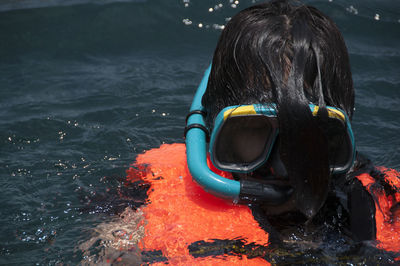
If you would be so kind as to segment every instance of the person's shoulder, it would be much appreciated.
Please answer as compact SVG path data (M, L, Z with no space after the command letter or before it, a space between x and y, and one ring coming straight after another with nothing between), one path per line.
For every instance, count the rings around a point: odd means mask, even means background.
M356 158L354 165L350 171L346 174L347 178L345 179L350 180L356 176L359 180L361 176L368 176L372 179L377 183L383 186L387 189L387 183L390 187L394 187L400 191L400 173L398 170L390 168L383 166L377 166L369 159L364 155L360 153L357 153Z

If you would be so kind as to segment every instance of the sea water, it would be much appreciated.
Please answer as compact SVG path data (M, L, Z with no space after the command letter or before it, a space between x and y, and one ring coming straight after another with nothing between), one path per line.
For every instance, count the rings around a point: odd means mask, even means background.
M134 160L137 154L165 143L183 142L184 120L196 88L211 59L219 34L230 17L242 9L260 1L205 0L120 0L78 0L70 1L9 0L0 2L0 255L0 264L76 264L88 258L78 245L89 239L99 224L110 222L110 212L83 209L99 193L106 201L108 189L119 186L126 175L125 171ZM336 22L343 34L349 51L356 91L356 110L353 123L358 149L378 165L400 169L400 4L396 1L349 0L304 1L319 8Z

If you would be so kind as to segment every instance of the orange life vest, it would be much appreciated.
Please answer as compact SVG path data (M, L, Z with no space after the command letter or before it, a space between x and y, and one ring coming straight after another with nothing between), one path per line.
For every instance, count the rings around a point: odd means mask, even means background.
M377 246L388 251L400 252L400 173L396 170L383 167L375 167L378 172L376 179L366 172L357 176L367 190L373 197L375 204L376 239L378 242Z
M192 178L187 167L184 144L164 144L160 148L150 150L138 156L135 165L127 170L127 179L132 182L143 180L151 185L148 191L148 204L142 208L146 220L144 237L139 244L142 250L161 252L159 262L162 266L166 261L173 265L209 265L213 264L224 265L266 265L270 264L260 254L261 247L268 246L268 233L262 229L254 218L250 209L246 206L233 204L210 194L204 191ZM400 252L400 208L393 209L400 201L400 183L399 174L396 170L379 168L387 182L396 192L392 195L386 195L384 189L374 185L376 181L369 174L362 174L357 177L374 197L376 206L376 220L378 247L390 251ZM202 244L216 242L222 239L230 239L234 242L229 243L233 253L244 249L254 249L256 256L251 256L252 250L243 253L239 256L228 256L224 254L213 254L214 256L202 256ZM215 169L211 169L221 175L229 178L228 174Z

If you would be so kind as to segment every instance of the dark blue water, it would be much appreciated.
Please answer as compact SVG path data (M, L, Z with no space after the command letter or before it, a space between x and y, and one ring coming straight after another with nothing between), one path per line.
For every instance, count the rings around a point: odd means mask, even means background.
M217 39L227 18L256 1L241 1L236 5L231 1L192 0L176 1L149 0L101 1L69 1L9 0L0 3L0 252L0 264L75 264L86 260L78 245L88 239L97 224L108 220L111 216L81 212L86 198L110 187L117 186L137 154L165 143L181 142L185 116L195 90L204 70L210 62ZM400 4L396 1L327 0L323 1L308 1L333 18L343 33L350 53L356 93L356 112L353 123L358 149L379 165L400 169Z

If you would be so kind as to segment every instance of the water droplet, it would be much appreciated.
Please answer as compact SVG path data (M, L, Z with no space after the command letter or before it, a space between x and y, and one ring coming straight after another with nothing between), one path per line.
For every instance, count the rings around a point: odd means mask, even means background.
M355 8L353 7L355 6L350 5L347 9L346 7L346 11L349 11L347 12L352 13L356 15L358 14L358 10Z
M58 132L59 136L59 139L62 140L63 140L66 135L66 133L61 131Z
M192 20L191 22L188 18L184 19L181 21L186 25L191 25L192 24ZM156 110L153 110L153 114L155 111Z
M190 0L183 0L184 6L187 7L189 6L190 2Z
M39 235L44 231L42 230L44 229L38 228L35 234L38 236Z
M213 24L213 28L219 30L223 30L225 27L225 25Z

